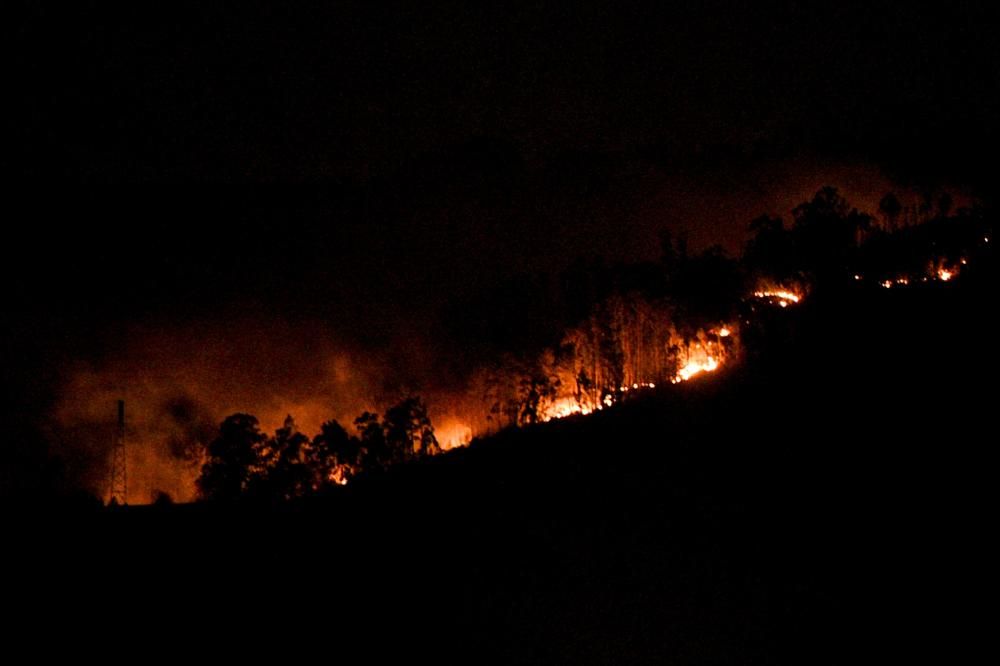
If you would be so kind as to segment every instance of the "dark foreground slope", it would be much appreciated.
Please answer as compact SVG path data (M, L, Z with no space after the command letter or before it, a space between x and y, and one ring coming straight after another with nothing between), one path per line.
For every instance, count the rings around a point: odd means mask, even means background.
M457 452L362 483L336 496L282 508L186 506L33 518L26 533L8 541L11 577L29 591L17 601L22 618L62 630L123 616L158 649L220 659L275 651L287 662L317 651L331 660L356 651L373 660L389 653L467 663L717 663L812 664L959 657L983 623L975 609L983 585L991 527L994 355L988 314L992 286L951 285L941 289L865 292L815 299L798 310L765 316L766 344L737 371L647 395L607 412L500 435Z

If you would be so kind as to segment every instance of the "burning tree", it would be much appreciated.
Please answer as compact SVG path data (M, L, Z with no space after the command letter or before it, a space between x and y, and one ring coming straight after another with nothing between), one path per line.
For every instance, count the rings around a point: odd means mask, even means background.
M351 436L335 419L322 424L320 433L315 436L310 447L310 465L314 473L314 488L319 489L332 483L345 484L362 469L362 448L360 439Z

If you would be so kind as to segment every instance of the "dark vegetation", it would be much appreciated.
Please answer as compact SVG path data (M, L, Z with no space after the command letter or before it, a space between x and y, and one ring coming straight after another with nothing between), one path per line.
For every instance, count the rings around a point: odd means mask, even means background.
M941 271L968 279L989 264L992 227L982 209L953 210L948 194L906 212L891 192L882 199L879 220L854 208L832 187L825 187L793 210L794 222L787 230L782 220L763 216L750 223L752 238L740 262L729 258L717 247L690 256L684 239L662 234L660 261L613 267L579 264L564 277L562 290L549 309L547 330L533 343L493 339L495 361L474 375L470 389L483 406L482 432L505 427L531 426L545 420L543 410L559 396L569 396L583 408L623 401L622 387L638 382L669 383L692 345L713 349L720 355L743 352L713 335L719 328L740 322L751 355L770 343L770 308L750 297L755 289L782 289L846 299L865 297L858 289L937 282ZM425 403L411 396L387 410L384 417L367 412L356 418L350 430L332 420L313 438L297 431L291 415L273 437L260 432L255 417L241 413L228 417L206 449L206 461L197 485L203 499L277 501L331 491L336 485L441 452ZM497 297L506 307L493 308L488 298L456 325L491 345L487 332L515 325L531 327L507 309L546 298L536 281L526 281L524 294L504 292Z
M365 412L354 421L357 435L351 435L335 420L323 424L320 433L311 439L297 430L291 415L272 437L261 432L256 418L247 414L233 414L220 425L218 436L207 445L207 461L197 482L201 495L206 499L224 501L250 500L285 501L308 494L327 491L337 485L348 482L360 471L375 472L440 452L425 406L418 397L406 399L389 409L381 421L376 413Z
M267 507L205 503L89 512L44 523L44 555L54 563L45 581L73 591L76 602L57 611L72 614L105 598L106 581L120 576L143 586L143 598L172 599L191 606L184 617L221 614L241 628L232 636L240 652L258 623L282 634L327 636L339 654L359 650L370 657L394 652L479 663L817 663L908 658L902 649L943 659L962 655L962 634L976 625L974 606L989 534L991 393L981 382L995 375L994 356L967 341L990 327L991 278L910 290L857 290L841 297L821 296L763 321L769 340L737 370L633 400L601 414L510 430L459 451L360 479L331 496ZM26 540L18 552L35 554L42 541ZM297 654L303 646L289 637L283 654Z
M983 625L975 605L987 563L991 500L992 389L996 360L987 341L995 293L992 257L981 244L965 250L969 266L954 280L889 289L846 277L874 246L891 255L902 247L947 254L956 236L983 232L962 215L939 236L917 227L874 239L842 258L846 275L810 280L811 296L795 309L744 305L746 357L741 364L693 383L658 388L600 413L503 431L453 452L358 475L349 485L287 503L210 502L103 510L95 505L31 520L15 554L18 567L50 562L43 580L76 601L54 612L71 616L104 603L108 579L143 585L143 599L175 599L184 618L224 618L235 625L232 653L252 652L258 630L281 637L283 659L318 649L335 659L359 650L369 660L395 655L467 663L721 663L807 664L968 658L966 634ZM318 436L327 450L388 461L430 438L416 401L385 414L359 418L357 439L332 423ZM288 425L271 439L256 434L251 416L227 418L217 443L252 435L249 449L267 440L268 456L286 461L307 442ZM768 224L775 247L801 242L796 233ZM45 608L45 598L28 597L21 608ZM282 477L305 482L281 463Z

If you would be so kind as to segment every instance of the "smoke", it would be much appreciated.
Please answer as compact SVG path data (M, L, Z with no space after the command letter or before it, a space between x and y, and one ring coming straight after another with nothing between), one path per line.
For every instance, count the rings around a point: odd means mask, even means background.
M54 453L66 462L73 481L104 497L116 400L126 400L129 490L132 503L148 502L160 490L180 501L192 500L203 449L224 417L237 411L257 415L264 430L273 432L291 413L301 431L312 436L327 419L337 419L350 430L353 419L364 410L381 411L404 396L418 394L425 399L444 448L464 443L483 429L482 399L472 384L474 371L486 361L467 349L456 349L435 333L449 301L474 301L476 294L521 271L542 270L555 275L576 257L597 254L622 262L656 259L658 231L688 232L694 251L719 242L733 255L741 250L748 221L762 212L790 219L790 209L827 184L837 185L852 204L875 214L881 195L894 189L906 206L916 206L926 194L900 187L875 166L788 160L756 164L715 165L681 172L625 166L625 176L595 194L570 191L542 197L519 195L538 226L524 225L531 233L501 242L491 230L500 229L516 206L466 205L439 216L438 203L421 214L401 247L388 254L399 259L387 270L379 250L352 254L351 273L314 273L300 279L269 280L265 267L262 283L302 290L287 300L310 310L308 316L292 315L274 305L283 295L261 295L267 303L250 308L212 301L201 315L150 314L134 317L120 330L103 330L104 350L60 367L57 396L49 422ZM338 302L324 300L332 293L314 285L323 280L347 292ZM956 207L968 202L954 190ZM416 278L426 273L435 276L425 284ZM383 242L393 248L390 234Z
M95 360L78 363L65 371L53 416L54 437L58 453L68 460L84 486L102 496L106 491L107 460L115 416L115 400L126 401L128 475L130 502L148 503L159 490L182 502L192 499L204 445L213 437L219 423L228 414L245 411L258 417L264 430L273 432L290 413L303 432L313 435L324 420L335 418L348 425L363 410L379 408L392 388L381 379L389 374L376 352L355 353L338 344L327 326L279 321L252 321L204 322L172 329L133 326L124 337L123 346Z

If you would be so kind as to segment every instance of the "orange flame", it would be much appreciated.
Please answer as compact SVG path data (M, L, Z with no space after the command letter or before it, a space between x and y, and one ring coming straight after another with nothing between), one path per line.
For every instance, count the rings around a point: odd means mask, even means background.
M774 290L760 290L754 292L754 297L762 299L770 299L775 300L780 307L786 307L790 304L796 304L800 302L802 297L797 293L784 289L776 289Z
M705 361L690 361L678 371L677 376L674 378L673 383L680 383L702 373L716 371L720 366L719 361L713 357L709 356Z

